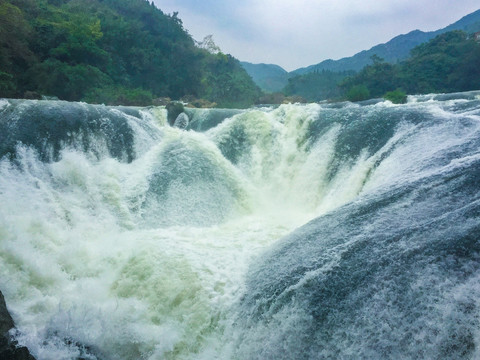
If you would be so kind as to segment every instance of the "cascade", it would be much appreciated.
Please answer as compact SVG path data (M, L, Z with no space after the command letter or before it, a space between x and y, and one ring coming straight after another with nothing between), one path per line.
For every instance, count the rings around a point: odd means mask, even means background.
M166 108L112 107L69 102L0 99L0 287L17 328L14 338L38 359L291 359L362 358L366 359L473 358L480 356L480 92L409 97L408 104L395 105L387 101L306 105L292 104L243 110L186 109L181 127L169 126Z

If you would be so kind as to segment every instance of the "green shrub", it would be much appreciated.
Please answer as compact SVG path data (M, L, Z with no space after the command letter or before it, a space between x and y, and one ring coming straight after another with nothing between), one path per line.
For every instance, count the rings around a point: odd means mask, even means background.
M390 101L395 104L403 104L407 102L407 94L400 89L396 89L398 90L388 92L383 96L384 98L385 99Z
M352 87L349 90L346 95L347 100L354 102L359 101L366 100L370 98L370 92L366 86L364 85L356 85Z

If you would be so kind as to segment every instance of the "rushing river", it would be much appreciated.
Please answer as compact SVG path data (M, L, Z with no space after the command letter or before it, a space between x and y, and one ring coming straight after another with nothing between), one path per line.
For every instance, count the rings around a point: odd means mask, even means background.
M480 359L480 92L409 97L409 103L397 106L387 102L293 105L242 110L186 110L191 123L185 130L169 126L165 108L108 107L57 101L0 100L0 288L18 328L15 336L38 360L67 359L467 359Z

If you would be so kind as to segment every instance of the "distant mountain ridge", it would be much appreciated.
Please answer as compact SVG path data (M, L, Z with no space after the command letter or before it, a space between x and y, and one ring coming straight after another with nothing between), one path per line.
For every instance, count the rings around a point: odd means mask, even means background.
M290 76L287 71L278 65L260 63L262 64L254 64L247 62L241 62L241 64L257 85L263 90L269 92L273 92L278 91L287 85Z
M416 46L426 42L438 35L453 30L461 30L467 33L472 33L480 31L480 9L463 17L456 22L444 28L434 31L428 32L424 32L420 30L414 30L406 34L399 35L385 43L377 45L368 50L362 51L350 57L346 57L338 60L327 59L317 64L302 68L297 69L289 73L279 66L272 64L254 64L246 62L241 62L243 67L261 89L268 92L274 92L282 90L288 82L288 78L312 72L325 70L339 72L352 70L357 71L361 70L366 65L371 64L371 56L376 55L391 63L395 63L408 58L411 50Z
M395 37L386 43L377 45L368 50L362 51L350 57L347 57L337 60L328 59L317 64L295 70L289 73L293 75L299 75L319 70L341 71L352 70L359 71L365 66L371 63L371 56L376 55L382 58L387 62L394 63L406 59L409 55L411 49L420 44L428 41L438 35L449 31L460 30L470 33L480 31L480 9L465 16L458 21L444 28L435 31L427 32L416 30Z

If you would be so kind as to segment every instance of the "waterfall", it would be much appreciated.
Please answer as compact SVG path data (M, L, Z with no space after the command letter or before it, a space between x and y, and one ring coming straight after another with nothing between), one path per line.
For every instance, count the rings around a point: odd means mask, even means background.
M187 109L188 128L169 127L165 108L112 107L59 101L0 100L0 287L17 328L14 338L38 359L296 359L359 358L368 359L477 358L480 352L480 92L410 97L404 106L385 102L289 105L241 110Z

